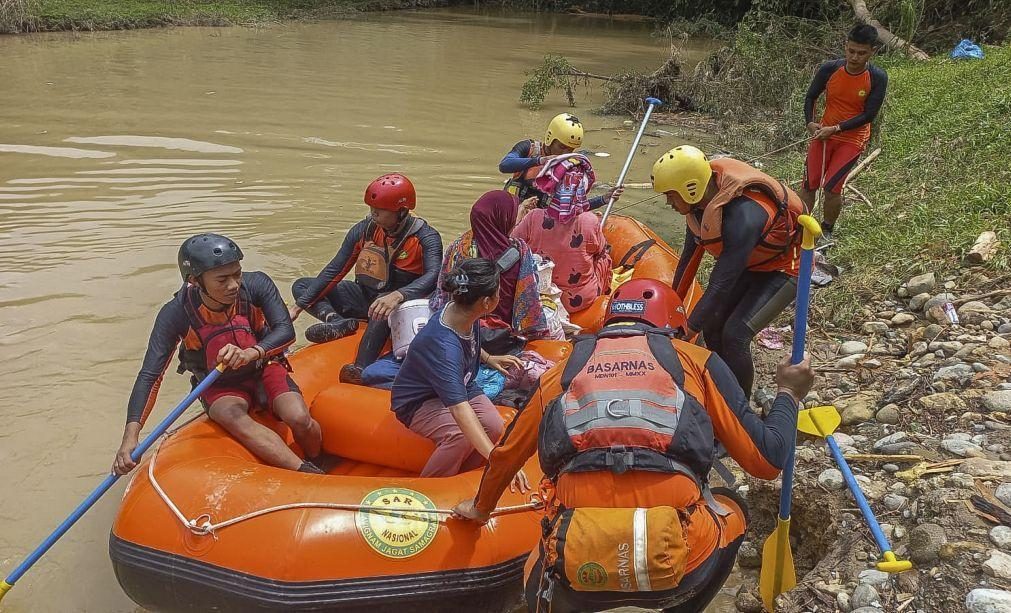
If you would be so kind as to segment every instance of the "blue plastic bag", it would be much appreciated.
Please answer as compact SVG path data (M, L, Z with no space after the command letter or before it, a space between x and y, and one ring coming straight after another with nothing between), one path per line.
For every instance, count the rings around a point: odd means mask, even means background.
M984 59L984 53L980 46L977 45L968 39L963 39L955 46L950 55L952 59Z
M493 400L503 391L505 384L506 376L494 369L486 367L482 365L479 369L476 382L489 399Z

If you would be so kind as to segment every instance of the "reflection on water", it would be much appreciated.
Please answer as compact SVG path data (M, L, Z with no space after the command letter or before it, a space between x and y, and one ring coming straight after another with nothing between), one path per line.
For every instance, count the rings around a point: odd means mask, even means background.
M3 427L0 431L0 574L5 575L103 476L119 443L127 398L157 309L179 286L175 252L184 238L199 231L224 232L243 244L247 268L269 271L287 297L291 280L315 272L334 254L345 231L366 213L360 192L373 177L390 170L407 173L419 189L418 213L442 231L447 243L462 231L470 204L484 191L502 184L496 163L517 139L541 135L548 118L566 108L555 94L541 111L530 111L516 102L525 73L547 53L563 53L588 72L607 73L630 67L653 69L667 52L665 42L649 37L649 25L567 17L439 11L375 15L349 21L249 29L188 29L0 38L0 63L4 84L0 99L0 349ZM135 611L116 584L105 548L118 495L109 495L22 580L5 602L5 611ZM615 177L632 136L620 118L595 117L588 111L598 101L580 91L580 114L588 126L609 128L587 133L586 147L612 155L594 159L600 178ZM647 138L628 181L646 182L652 156L670 143ZM186 392L186 379L169 373L156 417Z

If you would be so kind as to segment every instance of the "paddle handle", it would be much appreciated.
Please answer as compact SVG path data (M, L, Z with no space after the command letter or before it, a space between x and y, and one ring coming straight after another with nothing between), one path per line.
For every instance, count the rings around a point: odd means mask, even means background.
M626 160L617 180L615 187L618 187L622 185L632 162L634 155L649 119L654 109L662 104L661 100L651 97L644 100L648 105L642 121L633 142ZM601 220L601 228L603 228L609 215L615 199L612 195L609 199Z
M812 216L802 215L798 219L798 223L803 229L795 311L795 328L792 348L791 363L797 364L803 361L805 349L809 309L811 280L815 242L822 232L819 224ZM794 474L794 459L796 444L795 439L791 446L783 472L779 514L779 520L789 519L792 505L792 485ZM796 426L793 435L796 440Z
M108 475L92 492L25 560L12 571L0 586L0 599L97 501L117 482L121 475L113 474ZM214 383L224 370L224 365L220 365L206 376L134 450L130 457L136 462L155 443L196 399Z
M815 242L822 233L820 226L812 216L802 215L798 219L798 224L802 226L803 230L799 270L798 275L795 320L795 329L792 348L791 360L793 364L799 363L803 360L809 314L810 294Z
M846 483L854 497L863 515L869 526L878 547L882 554L892 549L864 495L840 449L833 435L829 435L825 437L831 453L844 477Z

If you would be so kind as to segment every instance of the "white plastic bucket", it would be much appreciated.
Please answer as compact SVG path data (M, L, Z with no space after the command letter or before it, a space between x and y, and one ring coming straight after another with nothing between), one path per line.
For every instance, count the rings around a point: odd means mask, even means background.
M391 336L394 354L398 358L402 358L406 355L409 345L421 329L425 326L432 314L427 299L418 299L404 302L397 307L390 315L388 319L391 330Z

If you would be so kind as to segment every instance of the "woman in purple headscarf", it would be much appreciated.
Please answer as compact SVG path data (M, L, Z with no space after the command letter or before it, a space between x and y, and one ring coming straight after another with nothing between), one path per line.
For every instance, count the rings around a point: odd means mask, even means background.
M536 266L530 249L524 241L509 237L521 213L520 203L515 196L503 190L492 190L483 195L474 203L470 214L471 228L446 248L437 288L430 301L430 307L435 311L448 301L448 295L441 290L443 277L464 259L479 257L499 262L502 271L500 281L500 301L498 307L481 323L488 328L509 328L512 334L530 339L546 337L550 333L540 301L537 286Z

